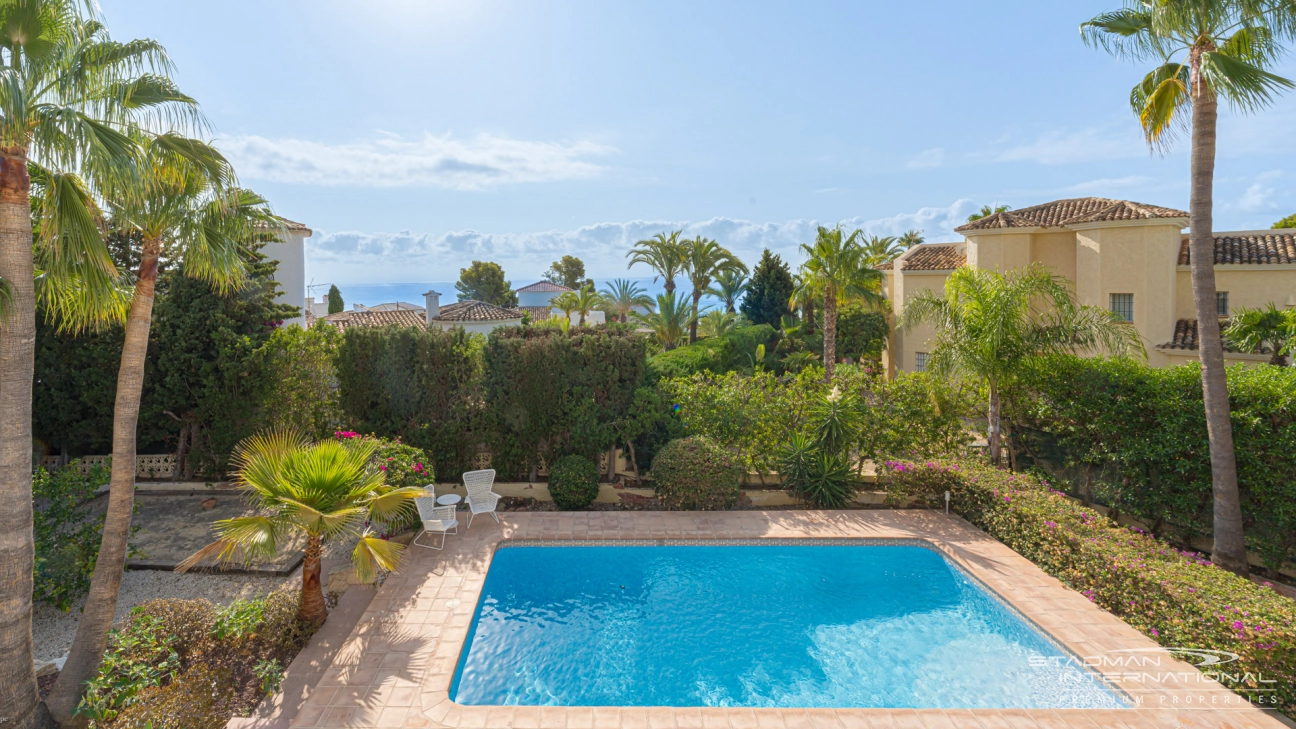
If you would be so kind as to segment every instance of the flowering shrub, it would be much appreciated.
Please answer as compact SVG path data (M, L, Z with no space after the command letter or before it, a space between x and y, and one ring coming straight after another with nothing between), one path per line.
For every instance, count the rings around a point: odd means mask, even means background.
M388 439L371 435L363 436L354 431L337 430L333 436L340 441L361 440L371 440L377 443L378 447L370 463L379 470L384 472L387 483L395 487L417 486L421 487L435 481L433 469L425 452L421 449L402 443L400 439Z
M1236 690L1257 689L1283 713L1296 716L1296 604L1272 590L1216 567L1201 555L1178 550L1142 532L1118 527L1109 519L1068 499L1033 477L971 464L889 462L880 469L879 478L893 499L943 500L944 490L952 491L951 509L1162 645L1221 650L1238 654L1238 660L1217 669L1229 675L1225 684Z

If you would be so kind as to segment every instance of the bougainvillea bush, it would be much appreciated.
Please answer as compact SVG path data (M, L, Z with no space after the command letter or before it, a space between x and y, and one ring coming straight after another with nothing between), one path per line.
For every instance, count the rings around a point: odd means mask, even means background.
M1233 689L1267 689L1248 693L1259 704L1259 696L1289 716L1296 715L1296 603L1274 591L1212 565L1200 554L1182 551L1139 531L1119 527L1108 518L1069 499L1036 478L973 464L894 461L884 464L878 473L892 500L942 503L945 490L951 491L951 509L1162 645L1228 651L1239 655L1237 661L1218 669L1241 680L1225 682Z

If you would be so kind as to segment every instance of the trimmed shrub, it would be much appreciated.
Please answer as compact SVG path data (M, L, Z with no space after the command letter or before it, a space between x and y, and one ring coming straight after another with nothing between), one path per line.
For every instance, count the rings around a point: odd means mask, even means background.
M599 490L598 480L599 476L596 465L588 459L578 455L568 455L558 460L550 469L548 489L553 500L559 509L567 511L583 510L596 500Z
M696 436L673 441L660 450L653 460L651 473L656 494L661 503L672 509L691 510L722 510L734 506L738 500L743 469L734 456L707 438Z
M195 666L165 686L148 688L140 692L135 701L119 713L111 724L114 729L221 729L228 723L232 709L226 705L236 696L238 685L231 669L220 666L211 667L199 664Z
M650 380L685 377L704 372L720 374L737 369L751 369L759 345L764 345L768 353L774 349L775 330L767 324L757 324L738 328L719 337L703 339L695 343L657 354L648 363Z
M885 464L878 474L893 500L917 499L940 504L945 490L952 491L951 508L977 526L1162 645L1212 649L1236 653L1239 659L1219 668L1227 685L1241 692L1263 688L1271 706L1290 716L1296 715L1296 604L1274 591L1212 565L1199 554L1178 550L1138 530L1121 528L1102 515L1071 500L1035 478L978 465L894 462ZM1259 679L1275 682L1261 685Z
M94 466L86 476L81 474L75 459L66 467L51 472L39 467L33 475L32 485L35 556L33 599L56 607L66 613L77 598L88 592L101 541L104 515L92 513L88 502L94 498L97 488L109 482L110 474L106 467Z

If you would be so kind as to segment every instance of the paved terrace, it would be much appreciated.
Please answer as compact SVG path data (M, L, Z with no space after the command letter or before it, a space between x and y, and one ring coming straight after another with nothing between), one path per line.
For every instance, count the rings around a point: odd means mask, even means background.
M923 511L743 511L735 512L549 512L500 514L502 524L478 517L471 530L449 538L444 552L411 548L403 566L386 581L290 725L301 729L332 727L440 727L542 729L861 729L872 726L905 729L1064 727L1149 729L1179 727L1281 728L1284 724L1160 649L1154 642L959 518ZM1009 710L799 709L618 707L485 707L456 705L447 694L495 546L506 539L583 540L675 539L704 540L757 538L898 538L927 540L1078 656L1123 656L1128 649L1150 651L1161 663L1129 676L1129 668L1107 668L1103 672L1138 705L1127 710Z

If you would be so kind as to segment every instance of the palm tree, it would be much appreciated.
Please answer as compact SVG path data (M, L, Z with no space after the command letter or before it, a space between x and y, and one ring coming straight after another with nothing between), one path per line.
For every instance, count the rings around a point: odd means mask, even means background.
M603 289L602 294L603 300L609 313L622 323L626 323L631 312L639 308L651 308L653 302L644 289L628 279L615 279Z
M556 308L563 312L563 317L569 321L571 316L572 312L577 310L579 304L577 300L576 292L570 291L566 291L552 298L550 303L552 308Z
M701 297L709 288L713 279L720 273L729 272L746 273L746 266L730 252L716 242L699 236L682 242L685 264L685 270L692 284L692 308L689 326L689 344L694 343L697 338L697 325Z
M1143 1L1100 15L1080 26L1084 40L1122 58L1159 63L1132 91L1129 98L1150 146L1163 149L1172 143L1177 131L1191 127L1190 264L1197 319L1203 390L1212 466L1214 563L1241 575L1248 574L1220 326L1216 314L1213 237L1213 182L1216 147L1217 106L1220 95L1236 109L1247 112L1265 107L1276 92L1294 87L1291 81L1264 70L1282 54L1281 41L1296 36L1296 3L1249 0L1200 0L1169 2Z
M238 289L246 278L242 255L245 245L280 224L261 197L233 186L233 173L225 159L207 144L172 134L140 139L141 157L130 174L104 180L104 194L117 227L140 240L140 265L134 276L134 288L126 324L114 406L112 474L101 545L86 603L66 662L46 705L60 724L70 719L81 699L83 685L98 672L114 616L130 537L135 473L137 425L156 283L162 259L180 266L185 274L206 281L222 293Z
M978 211L971 214L967 217L967 222L972 222L1004 212L1012 209L1007 205L998 205L994 206L984 205Z
M998 466L1001 452L1000 398L1003 391L1030 358L1056 353L1101 350L1121 357L1144 350L1135 328L1101 308L1077 305L1069 283L1037 262L1025 268L1004 273L971 267L960 267L946 279L944 297L927 290L920 292L906 303L898 325L906 330L927 322L936 328L927 367L933 373L971 377L984 381L988 389L988 438L991 461Z
M672 293L676 290L675 277L684 272L685 264L683 249L679 240L682 230L668 234L658 233L650 239L638 241L628 254L629 260L628 268L639 263L647 265L655 271L654 282L660 277L665 281L664 287L667 293Z
M664 350L671 350L677 347L680 341L686 336L690 310L688 306L672 292L656 296L656 310L647 314L631 314L637 321L652 331Z
M861 244L864 250L864 264L871 268L876 268L891 262L905 252L907 248L897 237L881 237L874 235L870 235Z
M578 326L584 326L587 315L601 306L603 302L602 297L594 289L593 284L586 284L576 292L565 292L573 295L573 308L579 315Z
M879 292L883 274L866 264L865 249L859 242L864 233L858 229L846 236L840 226L830 229L819 226L815 244L804 244L800 247L807 257L801 268L797 297L803 301L822 297L824 304L824 349L825 381L832 381L836 356L836 324L838 304L850 300L856 300L871 306L881 306L883 298Z
M806 336L815 334L815 295L812 289L805 286L806 276L800 271L793 275L793 287L792 294L789 300L789 308L795 312L800 308L800 327Z
M281 431L253 436L239 445L233 455L238 481L261 514L220 520L213 524L219 539L186 559L176 569L182 572L213 556L220 562L251 561L273 557L290 534L305 534L306 542L302 573L302 595L297 619L314 624L322 623L327 613L321 581L320 559L324 542L341 538L359 537L351 557L360 579L368 579L376 569L391 570L398 564L403 546L374 535L367 524L392 524L411 514L413 499L426 495L420 487L395 488L385 483L385 474L369 465L378 443L367 438L313 443L296 433Z
M720 299L724 304L727 313L736 313L736 306L738 302L746 292L749 286L749 281L744 271L734 269L722 271L715 276L715 285L709 288L705 293Z
M905 232L896 240L906 250L920 244L924 243L925 239L922 230L913 229Z
M1279 311L1271 301L1266 308L1240 309L1235 313L1223 333L1223 338L1244 352L1270 353L1270 365L1286 366L1288 354L1296 350L1296 310Z
M730 311L712 310L700 319L699 330L704 337L710 338L719 337L736 329L737 319L736 314Z
M33 164L59 181L44 191L66 200L76 183L68 175L77 171L92 189L101 173L128 165L134 150L128 133L139 122L156 128L182 121L196 121L196 105L171 85L166 51L152 40L115 43L100 23L82 16L80 9L91 5L70 0L29 0L0 4L0 180L0 272L7 305L0 316L0 486L0 531L9 536L0 543L0 614L0 715L9 727L41 726L49 721L40 707L32 665L31 604L33 549L31 538L31 394L34 360L36 285L31 202ZM48 256L43 278L54 284L49 293L72 294L62 300L63 313L78 313L100 322L115 315L112 302L76 295L76 277L86 284L102 283L116 274L93 248L102 244L97 235L88 235L83 224L57 232L49 231L38 241ZM57 281L60 273L77 273L72 281ZM95 305L109 305L95 314Z

